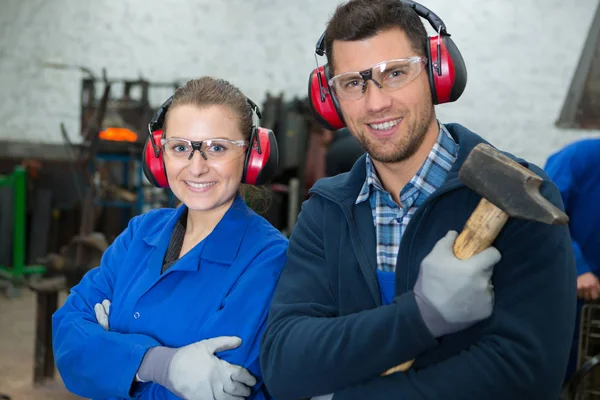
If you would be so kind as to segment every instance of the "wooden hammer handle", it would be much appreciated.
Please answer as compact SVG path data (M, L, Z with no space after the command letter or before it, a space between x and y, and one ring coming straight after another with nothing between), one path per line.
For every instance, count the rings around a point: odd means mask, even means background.
M480 202L466 223L462 231L455 241L453 251L456 257L463 260L467 259L476 254L491 246L510 216L484 198L482 198ZM384 376L394 373L408 370L415 361L411 360L392 368L381 374Z
M509 216L503 211L484 198L482 198L477 207L467 221L462 231L455 241L453 251L456 257L462 260L467 259L491 246L508 220Z

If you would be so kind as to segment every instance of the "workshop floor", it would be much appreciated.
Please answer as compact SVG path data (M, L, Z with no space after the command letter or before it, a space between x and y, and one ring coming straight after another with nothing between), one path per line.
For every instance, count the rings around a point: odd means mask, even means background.
M35 293L24 289L18 297L10 299L0 293L0 393L10 396L12 400L73 400L82 398L71 394L66 390L58 374L55 381L38 388L33 388L33 361L35 322ZM60 300L61 305L64 300L64 296Z

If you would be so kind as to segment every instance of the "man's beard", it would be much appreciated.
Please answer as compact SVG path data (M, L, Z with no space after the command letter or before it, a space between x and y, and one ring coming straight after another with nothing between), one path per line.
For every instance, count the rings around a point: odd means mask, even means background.
M401 126L400 136L389 140L378 140L370 138L368 133L360 133L357 138L362 146L373 159L382 163L396 163L404 161L408 159L414 155L422 145L424 141L433 118L433 104L410 125ZM402 119L401 125L405 124L409 121Z

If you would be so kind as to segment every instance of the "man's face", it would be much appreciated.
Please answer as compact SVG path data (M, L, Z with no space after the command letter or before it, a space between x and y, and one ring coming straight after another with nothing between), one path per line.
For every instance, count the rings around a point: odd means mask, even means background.
M392 91L380 88L371 80L367 80L366 89L363 96L356 100L344 99L338 96L339 103L347 126L374 160L384 163L400 162L409 158L419 149L431 127L436 122L427 73L424 64L417 76L405 86ZM393 28L361 41L333 41L334 65L333 75L366 70L383 61L418 56L402 30Z

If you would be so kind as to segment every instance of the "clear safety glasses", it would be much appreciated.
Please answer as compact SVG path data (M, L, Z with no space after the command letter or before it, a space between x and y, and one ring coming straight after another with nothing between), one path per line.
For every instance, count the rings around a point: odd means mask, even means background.
M362 71L354 72L346 72L332 77L328 82L338 98L346 100L358 100L363 96L367 88L367 84L370 79L378 88L389 92L397 90L407 85L411 82L420 74L427 62L427 58L423 57L415 56L408 58L394 59L381 62L370 68Z
M228 162L242 155L245 151L249 141L243 140L212 139L201 141L192 141L181 138L169 138L167 139L161 139L161 145L166 156L167 157L174 160L185 161L191 160L195 151L198 151L201 157L205 160L219 162Z

